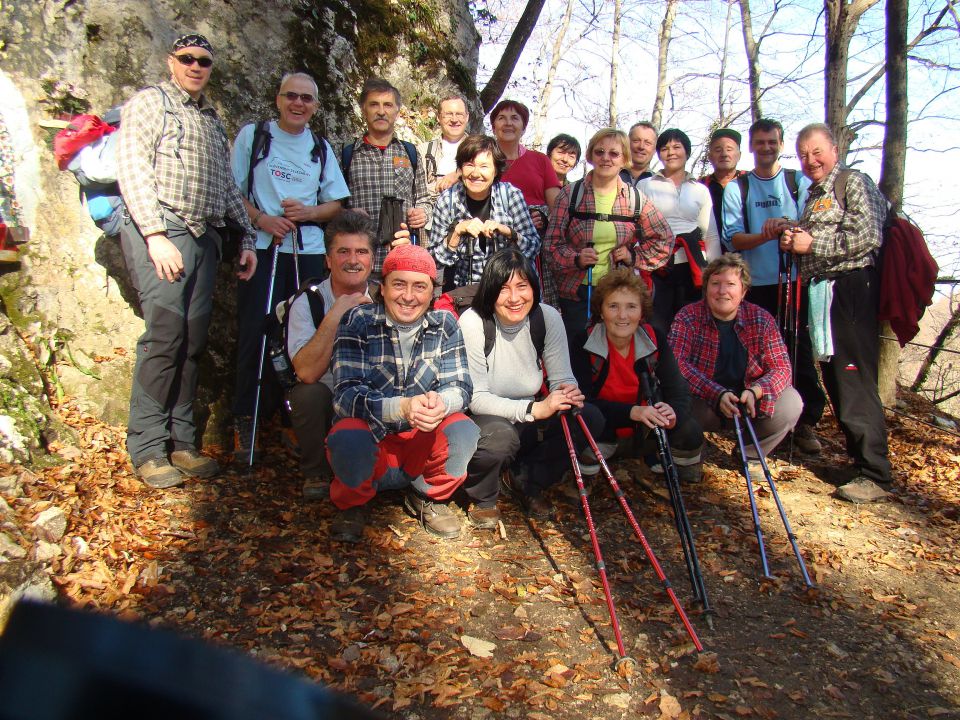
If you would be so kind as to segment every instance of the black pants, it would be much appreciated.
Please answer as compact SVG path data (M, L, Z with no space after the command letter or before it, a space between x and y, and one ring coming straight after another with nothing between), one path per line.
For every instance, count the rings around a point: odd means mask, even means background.
M698 458L703 444L703 431L701 425L690 412L685 415L678 414L676 423L674 427L666 431L669 445L674 455L685 457ZM635 430L635 441L644 442L653 431L644 425L637 423L632 423L627 426ZM605 427L600 439L606 442L617 442L618 438L616 431L621 428L615 427L608 423Z
M862 474L877 482L891 482L891 469L888 457L886 422L878 391L879 326L877 318L879 280L874 267L849 272L836 279L830 313L834 354L830 361L821 363L823 379L846 440L847 451Z
M528 493L535 496L559 481L571 463L559 416L555 415L544 421L515 424L500 416L476 415L471 418L481 430L476 452L468 464L468 476L463 487L471 501L479 507L491 507L495 505L499 490L499 480L502 469L515 461L526 464L528 472ZM582 415L593 437L598 438L604 427L604 417L594 405L584 404ZM589 446L576 419L568 416L568 422L577 455Z
M820 384L813 358L812 347L808 327L808 284L803 284L801 291L801 302L799 311L796 337L797 347L793 347L794 327L781 328L790 354L791 362L795 361L794 371L795 379L794 384L803 401L803 410L798 422L815 427L821 418L826 402L826 398ZM778 315L779 292L778 285L751 286L746 297L747 300L765 309L776 319ZM782 292L787 294L787 289L784 285ZM795 308L795 295L791 306ZM796 285L790 285L795 290Z
M272 265L273 248L257 251L258 264L254 276L247 282L237 282L237 361L234 399L232 411L235 416L249 416L253 414L257 391L258 362L260 357ZM300 278L296 277L292 253L279 252L277 268L271 303L272 307L293 295L303 281L316 277L325 277L327 273L325 254L299 254ZM269 417L278 409L283 394L270 365L269 359L265 358L260 409L261 420Z
M670 265L662 274L658 271L653 273L654 293L653 300L654 320L664 331L668 331L677 312L683 307L702 298L701 290L694 286L690 271L689 262Z
M131 391L126 447L135 468L150 459L166 458L171 442L174 450L196 448L197 434L193 413L198 377L198 363L207 343L219 250L219 238L212 229L195 239L178 218L169 214L167 220L167 237L182 254L183 275L173 282L158 277L142 235L131 218L126 218L121 228L121 246L131 280L138 293L146 329L136 344L136 361Z
M588 323L589 315L588 291L586 285L580 285L577 290L578 300L559 298L558 303L565 329L568 343L568 347L572 347L572 340L583 332Z

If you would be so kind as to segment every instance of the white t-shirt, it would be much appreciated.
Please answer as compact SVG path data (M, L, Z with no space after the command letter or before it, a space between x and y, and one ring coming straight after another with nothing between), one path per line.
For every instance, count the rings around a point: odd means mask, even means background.
M459 147L463 140L462 137L460 141L450 142L444 139L441 139L439 150L440 155L436 158L437 162L437 175L444 176L456 170L456 154Z
M261 160L255 165L253 177L255 205L266 213L272 215L282 215L281 199L291 198L311 206L349 197L350 193L333 150L326 140L321 140L326 147L326 160L323 165L321 178L320 157L313 163L311 156L314 146L313 134L306 128L298 135L292 135L280 129L276 122L270 121L268 127L271 137L268 157ZM232 158L232 167L234 178L244 197L248 195L247 178L256 124L248 124L242 128L234 143ZM322 228L315 225L302 225L301 230L303 248L297 250L306 254L323 254L325 250ZM273 239L267 232L257 229L257 249L268 249ZM295 238L291 233L281 243L281 252L293 253L292 242Z
M705 248L704 257L709 262L722 254L716 220L712 210L712 200L708 188L688 173L686 178L678 188L673 181L658 173L641 181L638 186L640 190L664 216L674 234L688 233L699 228L703 237ZM679 248L675 253L674 259L677 264L689 262L685 251Z

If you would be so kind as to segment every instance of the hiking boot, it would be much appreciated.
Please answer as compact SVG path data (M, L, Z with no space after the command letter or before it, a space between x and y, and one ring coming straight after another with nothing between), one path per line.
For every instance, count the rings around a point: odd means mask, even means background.
M680 483L686 485L699 483L702 479L702 467L700 462L689 465L680 465L675 463L678 479Z
M653 475L649 477L644 474L637 474L634 477L637 484L645 491L654 497L658 502L670 502L670 494L665 482L665 475Z
M331 481L329 477L325 475L308 476L304 482L302 488L303 499L310 501L319 501L328 499L330 490Z
M794 428L792 440L795 446L802 452L806 454L816 455L820 453L822 449L822 445L812 426L804 423L800 423Z
M165 489L181 485L186 479L182 473L165 458L151 458L135 468L135 472L147 486L157 489Z
M596 466L599 473L599 465L593 449L588 447L580 454L579 459L582 468L590 466ZM610 460L615 454L618 447L617 443L603 442L597 442L597 446L605 460Z
M220 466L214 459L203 455L191 448L172 452L170 458L171 464L188 476L203 479L212 477L220 473Z
M863 476L860 476L854 480L836 489L836 496L844 500L857 504L871 503L885 500L890 494L879 484Z
M236 462L245 464L249 462L251 437L253 429L253 420L252 416L236 416L234 419L234 458ZM258 443L254 453L254 461L260 460L260 448Z
M483 508L473 506L467 513L468 519L475 528L482 529L492 529L496 528L501 519L501 514L497 507Z
M553 512L553 505L539 495L533 496L529 495L524 472L516 473L512 469L503 471L500 480L501 492L511 497L520 503L527 514L531 516L541 518L550 516Z
M357 543L362 539L364 529L368 523L369 517L366 505L360 505L340 511L336 516L330 526L330 535L333 540L353 544Z
M406 510L419 520L422 527L428 532L439 537L449 539L457 537L460 532L460 523L456 516L447 503L439 503L421 497L413 491L408 491L405 497L404 504Z

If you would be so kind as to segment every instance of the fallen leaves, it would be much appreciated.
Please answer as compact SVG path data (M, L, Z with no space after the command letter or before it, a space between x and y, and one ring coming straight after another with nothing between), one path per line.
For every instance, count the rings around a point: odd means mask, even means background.
M497 648L494 643L467 635L463 635L459 638L461 643L473 656L484 658L489 658L493 656L493 650Z

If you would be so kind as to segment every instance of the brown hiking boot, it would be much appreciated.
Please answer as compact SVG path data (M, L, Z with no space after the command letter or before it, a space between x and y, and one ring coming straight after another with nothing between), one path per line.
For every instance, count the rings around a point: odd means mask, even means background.
M204 479L217 475L220 471L220 466L214 459L203 455L193 449L172 451L169 462L187 476Z
M408 491L405 497L404 505L408 512L419 520L423 528L430 533L439 537L450 539L458 536L461 528L460 523L456 516L447 503L441 503L422 498L413 491Z
M184 475L165 458L154 458L146 461L137 467L135 471L145 484L156 489L165 489L181 485L186 479Z
M368 523L369 517L366 505L360 505L340 511L336 516L330 526L330 537L337 541L354 544L359 542L362 538L364 529Z
M806 454L816 455L820 453L822 449L822 445L813 428L807 424L800 423L795 426L793 433L793 443L800 451Z
M482 529L492 529L496 528L501 518L500 512L496 506L489 508L481 508L474 506L467 513L468 519L475 528Z
M319 501L328 499L330 489L331 481L329 477L324 475L308 476L304 482L302 488L303 499L310 501Z

